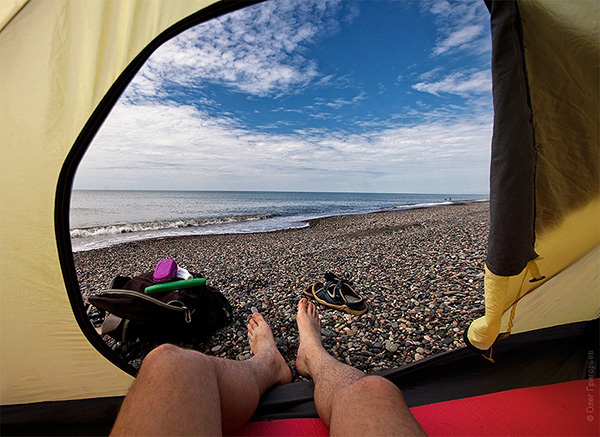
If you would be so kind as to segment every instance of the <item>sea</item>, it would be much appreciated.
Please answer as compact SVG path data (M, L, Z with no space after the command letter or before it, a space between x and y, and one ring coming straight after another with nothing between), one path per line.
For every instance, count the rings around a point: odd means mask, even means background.
M173 236L268 232L285 229L306 227L311 219L343 215L439 206L487 200L487 195L357 193L236 191L152 191L74 190L71 198L70 229L73 252L107 247L126 242Z

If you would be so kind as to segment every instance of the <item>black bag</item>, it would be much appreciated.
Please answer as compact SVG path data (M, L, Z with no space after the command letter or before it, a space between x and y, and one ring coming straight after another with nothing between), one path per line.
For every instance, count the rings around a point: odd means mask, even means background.
M113 279L109 289L90 297L89 302L99 309L107 312L106 316L101 328L101 335L107 334L119 341L130 341L140 337L175 339L198 336L206 336L230 323L232 319L232 307L222 293L217 289L208 285L188 288L149 295L144 293L145 288L155 284L152 278L153 273L149 272L133 278L118 276ZM202 276L193 274L194 278Z

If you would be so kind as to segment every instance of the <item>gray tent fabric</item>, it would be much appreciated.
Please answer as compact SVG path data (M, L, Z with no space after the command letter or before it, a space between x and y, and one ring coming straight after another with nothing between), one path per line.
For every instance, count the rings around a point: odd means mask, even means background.
M487 266L492 273L502 276L510 276L518 274L523 270L529 261L537 257L534 249L535 237L534 229L535 213L535 178L536 158L532 114L523 51L519 12L515 1L485 1L491 15L492 47L492 67L494 110L494 128L493 133L490 178L490 227L488 243Z

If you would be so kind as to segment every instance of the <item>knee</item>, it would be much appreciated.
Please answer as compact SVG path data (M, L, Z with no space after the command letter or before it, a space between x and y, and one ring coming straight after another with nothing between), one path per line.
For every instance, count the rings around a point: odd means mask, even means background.
M387 379L376 375L368 375L356 381L347 388L352 390L352 395L362 396L369 395L369 396L389 398L391 397L398 396L403 397L397 386Z
M143 361L143 365L150 366L154 367L155 365L159 364L163 365L172 363L181 359L185 356L185 350L172 344L162 344L149 352Z
M154 349L144 358L140 372L149 373L174 374L181 374L183 370L192 366L197 369L207 373L211 373L212 367L210 360L204 355L199 352L181 348L171 344L162 344Z

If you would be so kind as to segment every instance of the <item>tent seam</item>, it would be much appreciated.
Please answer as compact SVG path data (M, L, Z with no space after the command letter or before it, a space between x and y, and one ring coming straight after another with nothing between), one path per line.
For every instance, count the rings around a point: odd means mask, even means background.
M513 28L516 33L521 52L520 61L525 88L525 100L524 104L530 113L530 127L532 137L533 157L533 179L532 183L533 195L533 223L531 223L533 230L532 234L533 240L531 243L533 251L535 255L530 261L535 259L539 256L535 253L536 233L537 201L536 188L538 154L535 131L534 114L531 96L528 72L526 61L525 52L526 48L524 40L523 25L523 21L520 14L519 5L519 0L515 0L514 4L515 8L515 16L513 19ZM514 20L516 17L516 23Z

